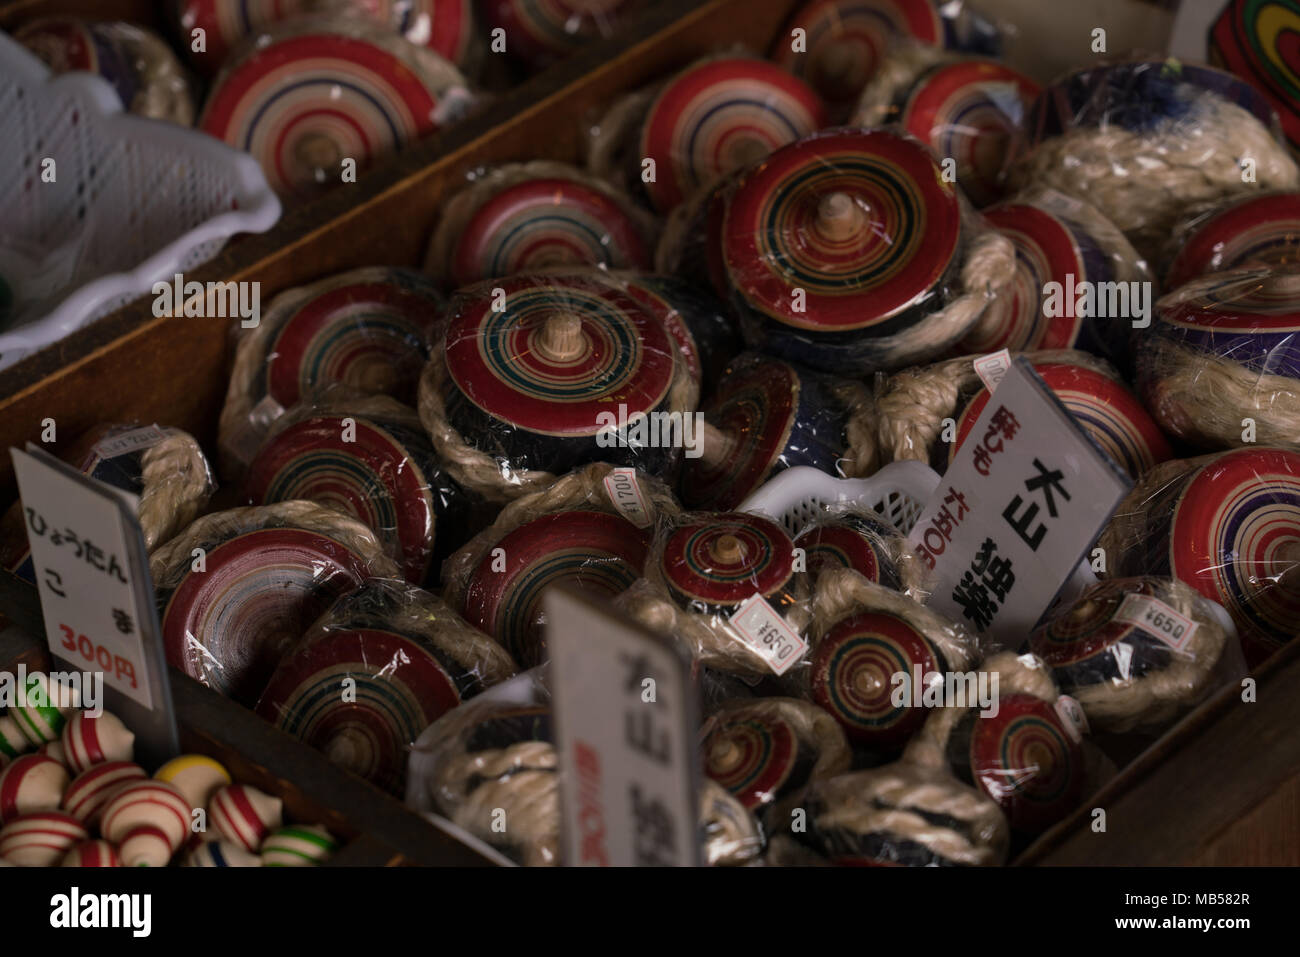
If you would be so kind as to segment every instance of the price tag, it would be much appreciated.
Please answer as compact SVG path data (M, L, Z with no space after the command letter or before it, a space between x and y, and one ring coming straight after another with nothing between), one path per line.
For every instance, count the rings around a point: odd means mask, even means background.
M650 512L633 468L617 468L604 478L604 486L611 502L627 520L639 528L647 528L651 523Z
M1082 741L1084 735L1090 732L1085 712L1079 702L1071 696L1065 695L1059 695L1055 705L1055 709L1067 732L1077 742Z
M974 424L908 537L930 573L932 607L1007 647L1018 647L1080 562L1132 482L1095 444L1023 358L1016 358Z
M730 624L749 648L763 658L776 675L783 675L802 655L808 643L797 633L788 624L762 596L756 593L740 605L731 616Z
M990 393L994 392L1011 365L1011 358L1009 350L1003 349L998 352L984 355L974 360L973 365L974 370L985 387Z
M1126 596L1115 615L1114 620L1130 624L1143 629L1176 650L1182 652L1198 627L1198 623L1154 597L1134 593Z
M93 450L95 455L102 460L112 459L142 449L154 446L162 442L167 436L156 424L126 431L103 439L96 443Z
M29 445L27 452L11 449L47 639L56 664L76 672L102 675L107 706L136 733L139 754L146 762L166 760L178 753L179 747L147 554L136 514L136 497L89 478L40 449Z
M630 622L607 605L561 586L545 592L549 668L560 773L564 861L573 866L697 866L700 861L698 810L698 705L690 658L679 646Z

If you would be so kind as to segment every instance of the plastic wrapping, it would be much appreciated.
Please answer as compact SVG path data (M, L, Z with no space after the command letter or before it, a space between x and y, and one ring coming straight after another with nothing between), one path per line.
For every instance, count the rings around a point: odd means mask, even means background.
M1209 30L1209 56L1212 62L1245 79L1259 89L1279 113L1282 127L1294 151L1300 146L1300 92L1292 62L1291 29L1283 24L1289 23L1289 11L1258 0L1231 0L1222 6L1222 11Z
M722 258L748 345L823 370L849 375L899 368L940 355L969 332L992 299L1011 284L1016 271L1013 243L987 226L952 183L945 182L938 163L924 144L889 130L844 129L821 132L784 147L740 177L726 203L721 233Z
M621 20L646 5L648 0L482 0L481 7L488 30L503 30L507 40L506 51L531 69L538 70L567 55L585 44L611 34Z
M937 769L900 762L878 768L839 775L810 787L805 803L809 818L806 831L775 839L768 860L774 864L804 864L923 866L993 866L1005 863L1011 838L1007 822L998 805L981 792L958 781Z
M151 555L150 563L168 663L217 691L252 708L281 657L334 600L372 577L397 578L401 575L372 532L361 523L323 506L301 500L272 505L232 509L203 516Z
M1047 185L1086 199L1115 223L1147 260L1153 262L1179 216L1191 205L1258 189L1294 189L1300 186L1300 171L1283 145L1273 109L1258 91L1234 77L1211 68L1170 59L1133 61L1087 68L1068 75L1043 92L1033 108L1026 125L1027 139L1011 174L1013 183Z
M216 488L215 478L199 443L185 431L171 427L118 424L100 426L87 432L60 457L86 475L139 497L138 515L147 550L153 551L182 530L206 505ZM16 502L0 520L0 566L31 582L35 582L21 502Z
M415 811L442 816L526 866L560 864L560 809L557 753L554 748L550 696L539 670L533 670L490 690L443 716L422 734L412 750L407 778L406 804ZM734 865L752 861L763 849L763 831L745 808L710 782L701 789L700 831L704 858L709 864ZM506 829L493 825L504 813Z
M496 520L448 559L443 568L446 600L476 627L500 641L526 669L547 660L542 592L560 581L613 598L642 575L656 528L681 511L666 486L646 474L597 462L561 477L548 487L516 499L502 509Z
M849 474L860 457L871 455L856 447L869 435L873 421L869 392L858 382L803 370L776 358L746 354L732 362L702 410L704 420L697 457L688 457L683 468L682 499L690 508L727 510L736 507L773 474L791 466L809 465L831 474Z
M1000 199L1005 193L1006 168L1014 134L1021 128L1029 108L1041 91L1038 82L995 60L958 56L921 43L901 43L893 47L880 63L877 74L864 88L853 117L853 126L874 127L892 123L930 147L941 161L951 160L955 168L949 171L974 205L982 208Z
M658 211L666 213L700 190L709 187L719 178L761 160L780 147L825 126L824 107L814 90L773 63L745 55L718 55L702 59L648 90L632 93L614 102L594 130L587 163L596 174L646 198Z
M594 461L640 468L652 475L669 478L697 440L694 411L699 387L661 313L633 292L598 271L592 275L522 275L469 287L455 295L446 332L422 374L419 390L419 415L450 475L464 487L491 500L504 501L548 486L557 475Z
M428 358L433 331L445 302L433 283L410 270L382 267L368 267L340 273L281 293L274 298L253 330L238 329L235 357L218 429L218 455L223 476L240 477L262 444L273 420L316 390L337 382L367 394L387 394L409 405L415 402L418 376Z
M342 183L346 175L356 176L377 160L401 150L422 137L455 123L476 106L466 78L447 60L367 22L343 17L291 21L272 28L266 35L250 36L234 51L213 84L198 125L204 131L254 155L272 187L283 199L307 199Z
M773 520L745 513L687 512L673 518L659 530L646 563L645 577L619 596L614 603L637 621L656 632L678 638L703 666L752 678L786 673L806 665L802 637L811 621L811 584L788 534Z
M416 587L397 582L375 579L339 599L280 660L257 704L258 713L289 734L327 755L333 762L398 795L404 795L407 751L424 729L453 707L516 674L513 660L504 649L460 618L443 601ZM353 681L355 694L346 697L338 692L345 680Z
M868 581L905 594L919 602L928 597L924 587L925 570L904 534L873 508L855 501L844 501L824 505L795 538L795 545L805 551L807 568L815 584L824 571L846 568L856 572Z
M616 269L650 270L659 229L653 217L631 203L629 198L597 178L566 164L543 159L476 171L471 182L444 205L426 255L425 270L455 288L487 279L552 268L594 266Z
M790 830L793 810L799 806L807 786L848 770L852 758L843 733L834 720L818 706L795 698L769 697L727 703L709 717L701 731L704 771L764 823L770 835Z
M1011 286L991 303L957 348L966 355L1003 350L1083 349L1122 364L1129 362L1129 341L1134 315L1110 315L1110 298L1102 299L1103 283L1124 284L1114 288L1130 290L1125 300L1132 304L1132 292L1134 283L1150 283L1149 267L1115 225L1090 204L1048 188L1031 188L984 212L986 221L1009 239L1016 249L1016 272ZM1096 290L1095 301L1079 310L1079 290ZM1056 297L1049 292L1052 283L1058 284Z
M1220 663L1240 658L1235 634L1227 627L1228 621L1190 586L1172 579L1148 577L1111 579L1090 587L1070 605L1059 609L1029 637L1028 649L1048 665L1060 690L1077 700L1093 730L1121 733L1137 728L1158 728L1202 701L1213 688Z
M911 688L919 675L925 684L942 683L945 675L969 671L982 656L978 639L967 630L904 595L870 581L855 571L842 568L827 570L817 580L807 694L839 723L851 743L879 755L899 751L926 720L926 712L913 704L915 692L898 703L899 675L906 676L905 688Z
M204 50L195 52L193 43L187 44L190 59L197 68L209 75L216 72L228 55L250 34L303 16L326 14L372 21L376 27L388 27L414 44L428 48L473 75L485 51L476 24L474 0L170 0L175 20L184 36L191 37L196 29L204 30Z
M1159 301L1155 326L1135 344L1138 354L1138 386L1152 414L1169 433L1200 449L1212 450L1252 444L1300 446L1300 267L1290 265L1273 269L1248 267L1195 279Z
M460 487L441 466L414 410L386 396L359 397L345 387L333 386L319 392L282 415L251 464L243 486L246 504L261 505L303 498L330 507L365 523L381 540L389 557L398 563L404 577L413 584L436 584L441 562L495 516L496 508Z
M976 357L968 356L897 373L885 380L876 397L878 454L883 462L911 459L930 462L937 470L944 472L990 397L974 367ZM1071 350L1027 353L1035 369L1088 434L1112 460L1135 478L1172 455L1167 439L1109 364L1087 353ZM955 423L954 441L946 441L945 419Z
M948 771L964 783L977 787L1002 807L1013 830L1030 834L1039 833L1071 813L1088 792L1088 760L1082 745L1082 729L1074 724L1071 710L1063 705L1048 666L1035 656L1003 652L984 660L977 675L988 675L991 706L970 699L976 696L968 693L966 702L947 702L947 706L934 710L904 751L904 761ZM991 675L998 675L997 689L993 689Z
M165 120L184 126L193 125L195 115L194 95L183 68L166 42L151 30L123 22L98 22L62 17L31 21L17 31L13 37L43 60L54 72L85 71L100 75L114 87L127 111L150 118Z
M1177 578L1224 607L1238 629L1248 663L1259 664L1280 645L1300 635L1300 451L1254 447L1194 459L1169 461L1145 474L1118 508L1098 542L1106 557L1109 574L1116 577L1155 575Z
M1270 191L1228 199L1191 210L1178 222L1165 248L1164 291L1170 293L1192 280L1204 275L1246 266L1287 267L1300 262L1300 193Z

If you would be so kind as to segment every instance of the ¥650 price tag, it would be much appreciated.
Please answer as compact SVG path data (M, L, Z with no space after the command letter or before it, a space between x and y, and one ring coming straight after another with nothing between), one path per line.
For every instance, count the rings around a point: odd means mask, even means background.
M1115 614L1115 620L1134 625L1150 633L1179 652L1184 649L1198 627L1197 623L1158 599L1140 594L1128 594Z

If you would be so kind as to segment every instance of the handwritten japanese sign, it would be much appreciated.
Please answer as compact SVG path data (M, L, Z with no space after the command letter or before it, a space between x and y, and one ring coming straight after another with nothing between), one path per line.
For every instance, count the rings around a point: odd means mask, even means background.
M930 605L1011 648L1019 645L1077 566L1132 483L1081 429L1023 357L1013 362L960 447L952 463L910 534L911 542L932 574Z
M556 725L556 744L560 761L564 859L567 864L590 866L693 866L699 863L697 715L698 707L689 658L682 650L621 617L613 610L571 590L553 587L546 594L547 643L551 653L550 674Z
M28 452L11 449L29 545L50 652L60 665L80 672L103 673L108 708L122 718L137 735L141 755L165 760L177 752L178 746L147 554L136 514L138 503L134 496L87 477L41 450L30 446Z

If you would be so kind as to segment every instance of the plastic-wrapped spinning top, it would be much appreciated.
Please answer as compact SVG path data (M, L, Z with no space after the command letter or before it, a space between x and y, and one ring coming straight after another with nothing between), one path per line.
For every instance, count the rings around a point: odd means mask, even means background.
M817 706L791 698L767 698L729 703L711 718L702 748L706 774L736 797L748 810L769 812L772 827L783 829L790 823L784 809L797 801L808 783L846 771L852 758L840 728Z
M965 354L991 353L1004 348L1014 351L1047 350L1076 348L1117 359L1126 353L1129 316L1102 317L1078 314L1078 296L1065 291L1086 288L1079 283L1125 282L1145 279L1132 245L1100 213L1081 202L1052 191L1038 191L985 210L985 220L1014 243L1016 254L1016 275L1010 287L993 301L958 347ZM1059 314L1049 315L1045 291L1050 283L1059 283L1062 291Z
M420 382L420 416L450 474L465 487L501 501L548 485L556 475L592 461L638 466L656 476L669 472L681 455L681 441L664 441L665 426L685 431L696 388L677 344L656 314L638 299L604 279L573 276L518 276L466 290L456 299L443 348L436 350Z
M612 31L618 20L644 4L645 0L486 0L482 5L488 29L501 28L509 39L509 51L533 69L539 69L568 54L582 45Z
M1051 668L1059 689L1077 699L1093 729L1124 733L1139 725L1156 726L1196 703L1211 686L1212 673L1226 646L1224 626L1191 587L1175 580L1151 578L1107 579L1086 590L1071 606L1062 609L1031 635L1027 647ZM1152 621L1163 621L1169 630L1139 623L1142 618L1129 614L1119 617L1121 607L1131 595L1156 600L1191 620L1190 628L1153 606Z
M689 372L701 385L701 394L711 394L725 367L740 349L739 336L734 324L722 305L706 292L675 276L622 274L617 277L629 294L641 302L658 315L680 347Z
M1172 575L1224 606L1239 630L1248 659L1257 664L1281 644L1296 638L1300 620L1300 452L1275 448L1249 448L1192 460L1167 463L1138 484L1122 504L1099 542L1108 556L1113 576Z
M798 601L801 579L795 571L793 543L781 527L769 519L745 513L724 513L699 517L671 531L663 547L657 568L678 606L694 611L711 611L736 607L755 593L763 596L779 613Z
M847 432L851 418L867 410L868 394L854 383L800 370L779 359L749 355L734 362L716 388L710 401L701 410L705 418L697 456L685 458L681 494L687 507L722 510L733 509L774 473L796 465L811 466L835 475L839 462L849 456Z
M150 557L168 662L209 686L252 707L279 658L333 600L371 577L399 577L397 566L385 555L373 534L362 524L331 509L301 500L266 506L236 509L204 516Z
M815 578L825 569L848 568L872 582L900 592L904 587L904 577L899 562L898 549L903 543L901 534L884 520L856 511L840 511L820 517L795 539L795 545L805 551L808 572Z
M1116 464L1136 479L1153 466L1172 457L1173 453L1167 440L1141 403L1120 381L1091 367L1063 362L1034 362L1034 369L1070 413ZM956 441L948 445L947 464L952 462L990 398L988 390L982 388L958 416Z
M578 169L560 163L541 161L523 164L512 164L487 171L453 198L445 208L430 245L426 268L458 288L486 279L567 266L598 266L613 269L649 270L652 264L655 223L618 191Z
M1300 446L1300 267L1292 265L1275 269L1245 268L1192 281L1158 302L1155 326L1138 345L1138 387L1153 415L1170 434L1202 448L1213 449L1249 444Z
M1004 809L1013 830L1036 834L1066 816L1084 796L1086 767L1080 732L1057 712L1058 692L1045 664L1032 656L1018 657L1009 651L984 660L980 672L1000 675L995 714L985 713L980 703L968 701L964 707L952 706L932 711L920 733L910 741L903 759L934 767L947 767L958 779L981 789Z
M177 22L186 37L196 29L204 29L206 49L201 52L189 50L192 62L205 73L214 73L232 49L247 35L290 19L313 13L325 13L364 18L392 28L411 42L428 48L465 69L473 60L475 34L473 0L173 0Z
M902 37L910 37L918 42L941 47L945 42L945 29L936 5L930 0L811 0L799 7L774 42L770 55L773 61L808 83L827 101L837 118L844 118L864 86L874 77L885 54ZM804 30L805 46L803 51L794 50L792 32L795 28Z
M1210 30L1209 55L1214 63L1249 81L1265 95L1277 110L1284 130L1293 150L1300 146L1300 74L1296 67L1294 11L1287 4L1277 4L1263 0L1230 0Z
M412 405L419 376L428 355L430 333L445 304L434 284L411 270L368 267L338 274L276 296L255 329L240 335L228 390L219 425L219 443L224 473L240 472L256 452L271 421L315 390L337 382L367 394L386 394Z
M882 767L840 775L812 786L807 794L808 828L781 839L792 862L803 861L801 854L810 853L814 862L820 860L844 866L988 866L1004 863L1011 835L999 806L979 791L952 779L936 769L899 762Z
M935 160L921 143L885 130L845 130L823 132L782 148L742 177L728 203L722 234L723 256L730 282L749 322L745 331L751 346L828 371L859 372L903 366L937 354L963 336L983 310L990 284L1010 281L1014 264L1010 243L998 237L985 237L991 257L963 279L963 212L955 185L945 183ZM951 289L963 284L974 286L952 302Z
M1282 266L1300 263L1300 193L1269 193L1259 196L1250 196L1224 204L1205 215L1196 218L1187 234L1178 237L1178 250L1166 272L1163 289L1172 291L1202 275L1249 265Z
M95 22L66 17L40 19L27 23L14 34L14 38L35 53L56 73L87 72L99 75L113 86L126 109L135 114L188 126L194 123L195 107L189 83L179 61L166 42L153 32L136 25L122 22Z
M896 121L904 131L930 146L935 155L954 162L957 181L974 205L984 207L1004 196L1009 146L1041 88L1035 81L997 61L974 58L957 58L920 48L912 54L907 47L893 55L919 61L906 67L889 65L880 81L867 89L858 108L855 125L868 127Z
M114 424L95 427L73 444L61 457L87 476L139 497L138 516L147 549L155 548L182 530L206 505L216 486L210 466L198 442L187 432L175 428ZM26 520L18 502L0 520L0 564L22 579L35 583L25 524Z
M340 408L309 412L273 434L252 462L244 486L249 505L261 505L301 499L332 507L361 521L379 536L409 582L419 585L436 577L438 560L463 545L473 532L472 521L486 519L486 507L459 487L441 468L414 412L385 397L377 397Z
M278 666L261 697L257 711L282 730L325 754L334 762L392 792L402 794L409 746L442 714L491 685L514 675L513 663L503 649L465 624L444 603L417 589L373 581L339 600L300 640ZM346 698L338 692L346 678L355 682L355 695Z
M341 182L346 162L352 160L358 173L375 161L460 118L470 99L465 80L453 65L432 52L353 21L285 25L278 28L270 42L249 46L217 76L198 127L237 148L251 153L261 166L272 188L283 197L307 198Z
M817 95L803 82L773 64L750 57L725 57L702 60L673 77L657 92L642 122L634 182L641 183L656 208L666 213L700 188L708 186L720 177L763 159L775 150L824 126L824 109ZM643 159L654 160L655 179L644 183L640 173Z

